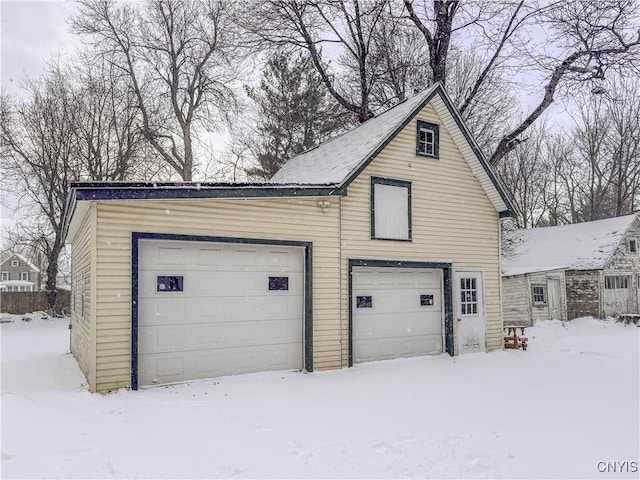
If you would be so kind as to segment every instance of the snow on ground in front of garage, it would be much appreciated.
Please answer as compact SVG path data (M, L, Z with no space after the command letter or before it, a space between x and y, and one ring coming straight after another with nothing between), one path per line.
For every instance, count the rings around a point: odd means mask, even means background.
M343 370L305 374L290 372L266 373L191 382L183 384L102 395L87 393L86 383L69 351L68 321L64 319L23 321L14 316L15 322L2 324L2 478L401 478L636 478L639 453L639 346L640 328L590 319L573 320L565 325L548 321L528 330L529 351L502 351L451 358L446 355L370 363Z

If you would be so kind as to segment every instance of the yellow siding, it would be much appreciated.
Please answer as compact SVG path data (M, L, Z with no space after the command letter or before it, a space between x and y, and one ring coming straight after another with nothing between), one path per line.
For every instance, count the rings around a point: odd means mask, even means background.
M96 299L97 317L97 391L104 391L130 386L131 344L131 232L146 232L288 240L312 242L314 355L314 369L339 368L341 360L340 313L336 300L341 295L336 280L339 276L338 202L335 198L325 214L318 205L318 199L234 199L157 201L131 202L123 201L97 202L98 227L97 236L97 295Z
M349 187L347 196L341 199L341 283L343 287L341 291L342 339L346 346L348 337L348 258L359 258L453 262L453 268L471 267L483 269L487 328L487 349L492 350L502 348L502 328L500 294L500 276L499 225L498 214L450 136L446 126L431 106L427 105L419 115L407 125L367 167ZM370 219L370 176L378 176L412 182L411 190L412 242L371 240ZM423 120L440 125L439 159L415 156L416 119ZM342 364L347 365L349 352L344 348Z
M91 275L96 271L92 268L92 260L95 256L94 242L95 238L95 208L91 208L85 216L72 245L71 265L72 269L71 338L71 352L77 360L80 368L90 383L90 388L94 391L92 379L95 379L95 352L92 336L95 324L95 318L92 314L93 303L92 289L95 283Z

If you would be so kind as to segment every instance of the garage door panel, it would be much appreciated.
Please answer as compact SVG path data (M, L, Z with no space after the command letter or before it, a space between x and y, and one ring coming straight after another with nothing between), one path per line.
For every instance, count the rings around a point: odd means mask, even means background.
M188 262L188 253L185 247L174 245L160 246L162 245L155 244L153 249L139 249L138 261L140 268L147 268L150 266L159 266L157 265L167 266L186 265Z
M358 321L354 328L353 335L354 340L358 340L362 338L377 338L396 337L440 334L441 330L441 319L439 314L427 316L419 313L408 313L394 318L390 318L386 315L378 315L369 317L364 321Z
M360 363L378 360L386 360L396 358L415 356L417 352L423 352L422 355L437 354L441 353L442 349L441 341L431 336L419 336L415 337L390 338L383 342L372 340L365 340L358 343L357 348L354 349L354 363Z
M353 359L355 363L367 361L428 354L438 354L442 352L442 327L443 319L442 296L442 270L419 268L382 267L354 267L352 286L352 333ZM371 297L370 303L361 297Z
M372 307L368 309L371 314L384 313L393 313L414 312L418 309L420 312L441 311L441 291L428 288L423 289L407 291L390 292L385 292L369 290L362 290L354 292L354 298L361 296L372 296ZM425 294L433 295L433 305L428 305L422 306L420 303L420 295ZM365 310L361 308L357 310Z
M139 250L138 289L138 378L141 385L277 369L301 369L303 356L304 271L304 249L299 247L179 241L142 241ZM164 291L156 292L157 276L178 275L183 277L183 292ZM288 289L284 291L285 281L272 282L275 290L269 290L269 276L288 277ZM168 250L173 250L168 260L158 261Z
M221 267L225 265L225 258L224 254L225 250L221 245L216 247L198 248L196 255L197 260L196 264L204 269L208 267L215 266Z
M257 327L254 322L229 322L190 324L182 324L143 326L139 328L139 354L177 352L246 346L260 347L264 345L281 345L290 343L292 339L302 339L302 330L297 321L288 320L261 321Z
M284 346L264 346L257 349L253 347L238 347L231 349L207 350L193 352L191 356L185 357L181 353L148 355L148 360L139 370L139 383L144 385L168 383L182 381L186 379L199 379L216 377L227 375L230 370L238 374L242 374L273 370L283 370L292 369L291 365L302 355L302 346L297 343ZM269 359L265 364L264 358Z

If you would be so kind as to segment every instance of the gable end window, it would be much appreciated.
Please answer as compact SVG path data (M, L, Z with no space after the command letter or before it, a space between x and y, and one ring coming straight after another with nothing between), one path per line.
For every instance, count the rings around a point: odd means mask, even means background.
M546 293L546 285L532 285L532 299L534 304L547 304Z
M17 260L12 260L11 262L11 266L14 267L20 266L19 265L19 261Z
M411 241L411 182L375 177L371 177L371 239Z
M416 145L416 155L421 156L425 156L434 158L438 158L439 154L439 126L425 121L417 120Z
M629 241L629 252L632 253L637 253L637 240L633 239L632 239L630 240Z

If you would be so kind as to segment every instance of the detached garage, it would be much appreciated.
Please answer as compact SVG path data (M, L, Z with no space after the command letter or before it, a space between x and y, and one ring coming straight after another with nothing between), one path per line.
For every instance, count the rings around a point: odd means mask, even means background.
M350 367L365 362L420 355L461 354L502 348L500 264L500 218L511 215L512 206L441 86L437 85L352 130L290 160L269 182L240 184L112 182L73 183L64 218L67 242L72 246L72 287L71 350L88 380L90 390L100 392L254 372L278 370L310 371Z

